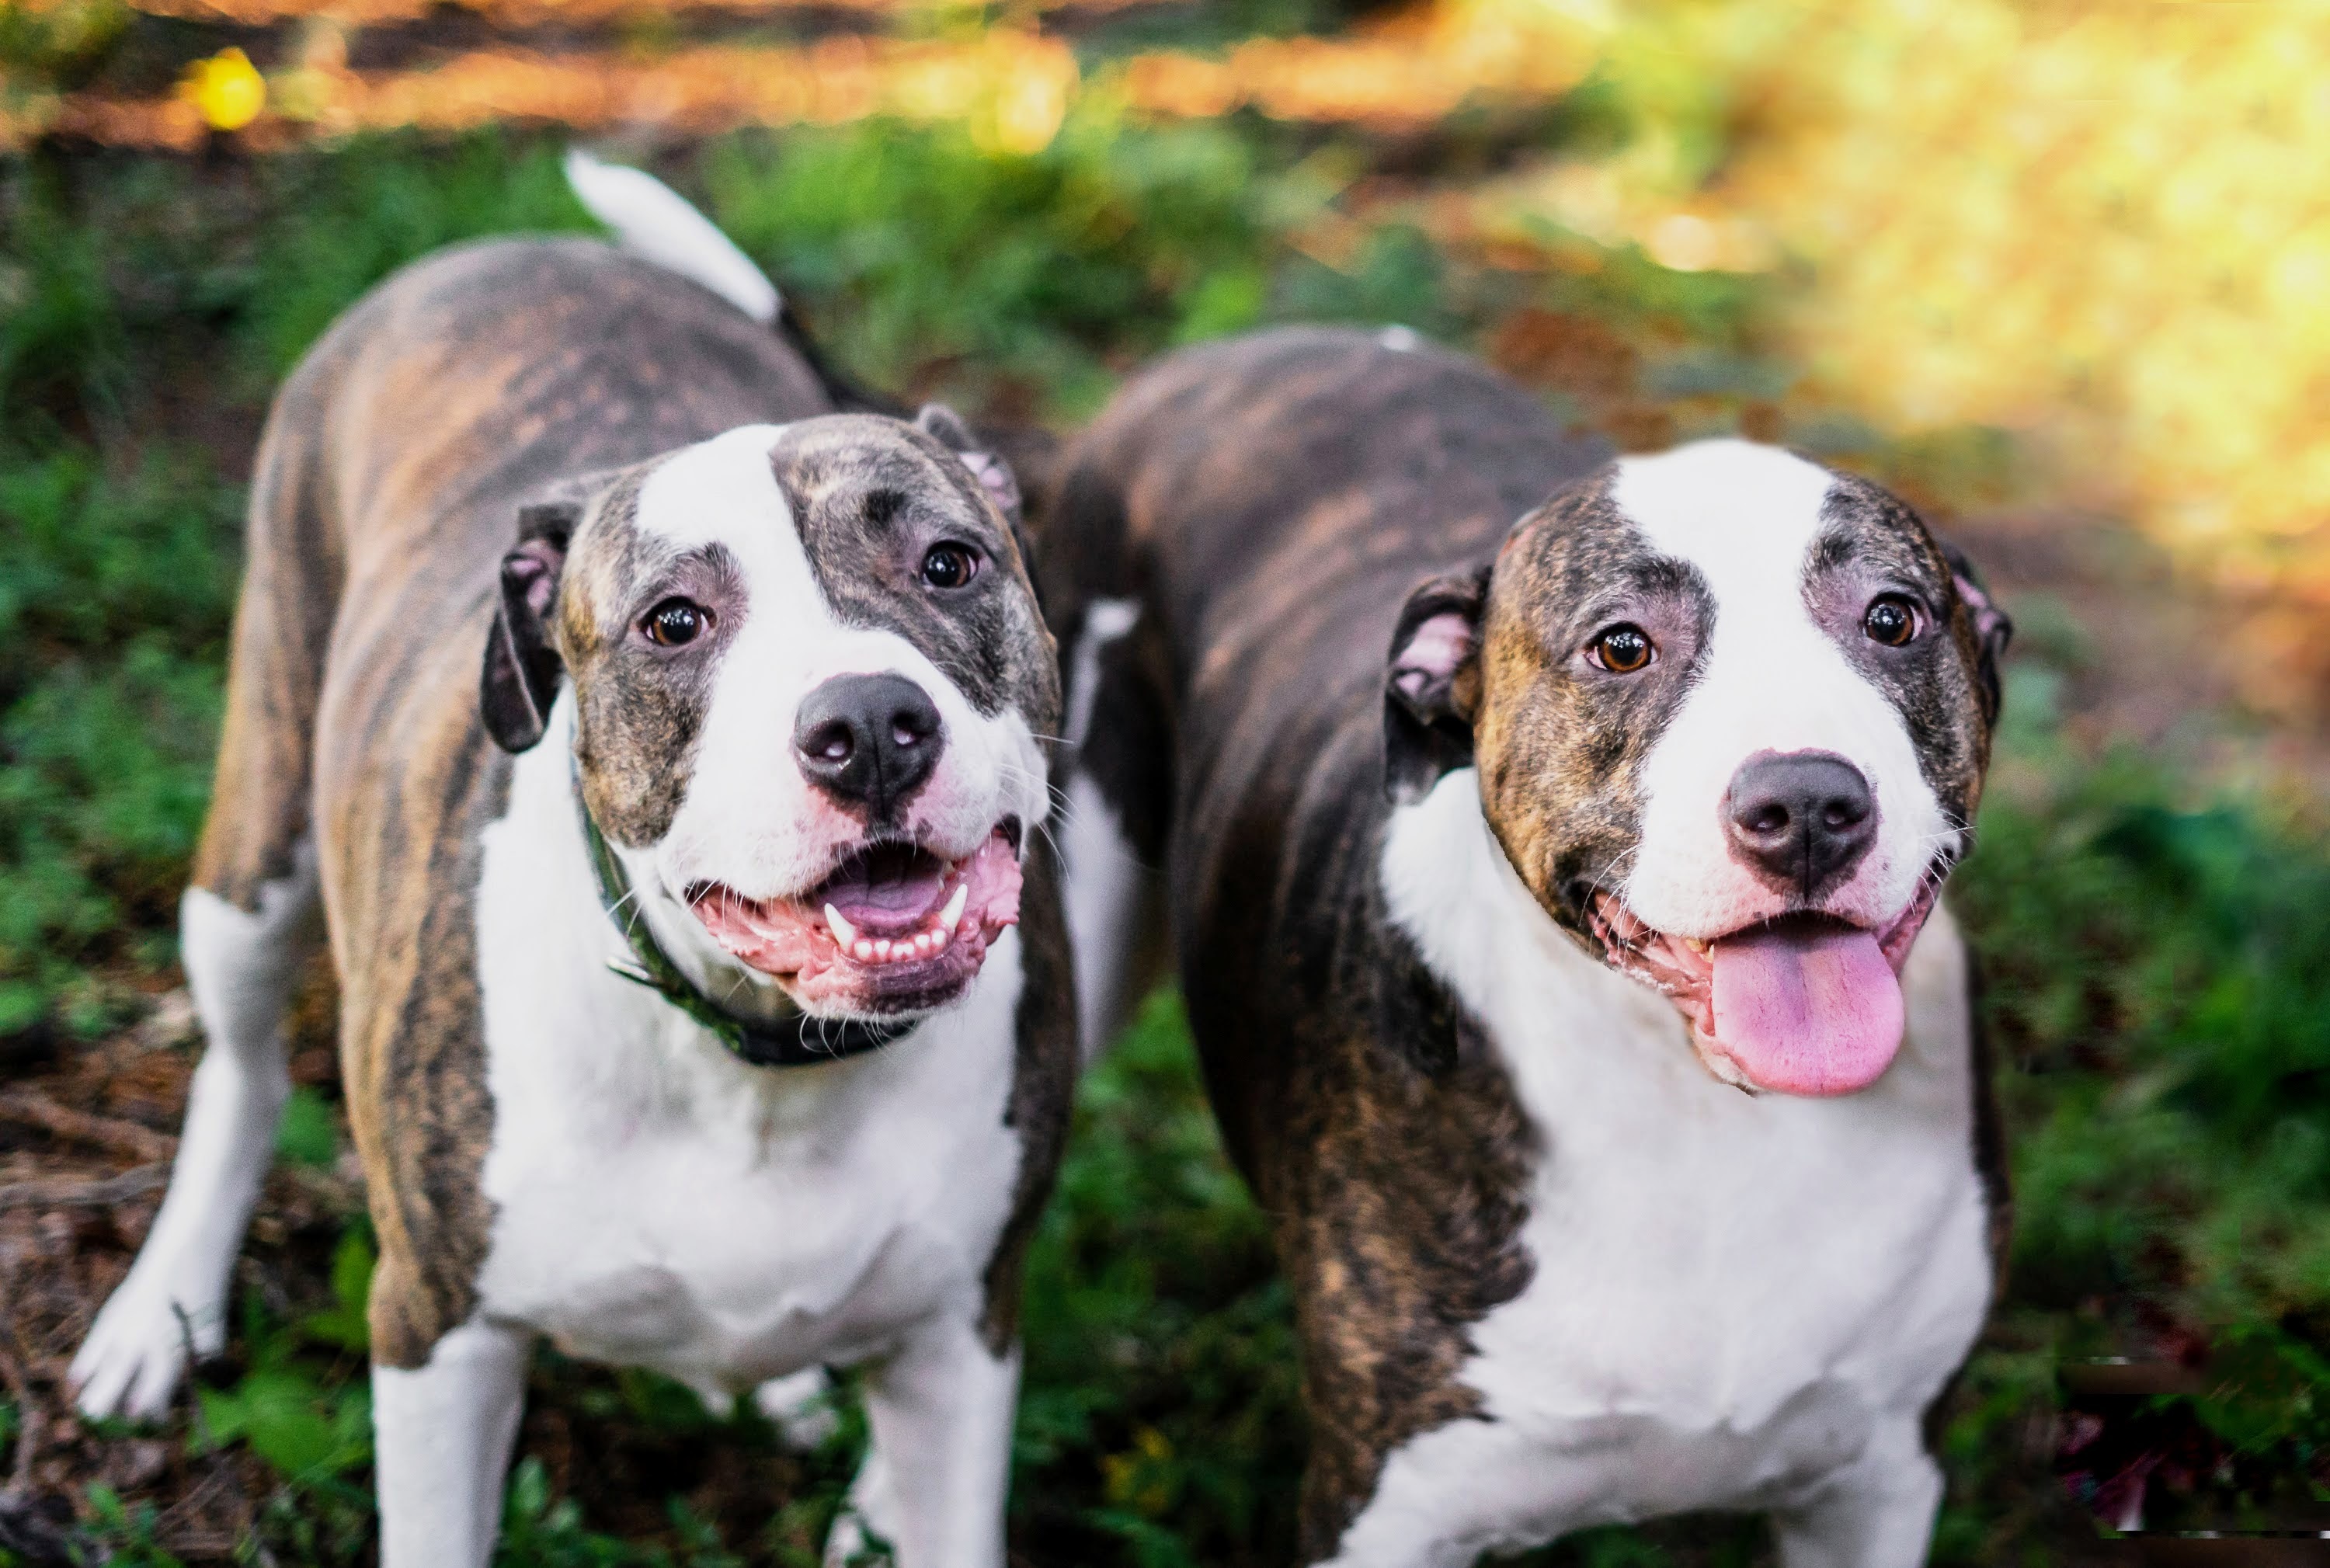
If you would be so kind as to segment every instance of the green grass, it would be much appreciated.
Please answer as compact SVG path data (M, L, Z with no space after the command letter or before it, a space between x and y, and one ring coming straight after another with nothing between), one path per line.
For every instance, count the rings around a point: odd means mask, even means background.
M2330 1344L2330 863L2316 822L2264 800L2202 794L2164 762L2076 752L2052 738L2049 664L2019 666L1999 779L1957 898L1984 963L2015 1157L2019 1223L2011 1292L1950 1409L1943 1562L2050 1562L2090 1532L2030 1449L2066 1358L2137 1352L2179 1333L2214 1339L2224 1375L2206 1397L2160 1400L2136 1418L2207 1461L2163 1478L2164 1519L2255 1519L2330 1496L2323 1348ZM102 1034L170 975L172 914L204 805L235 567L238 490L222 473L245 459L269 387L340 308L400 261L483 232L582 225L544 141L484 136L440 145L395 138L223 168L116 157L0 166L0 1039ZM1753 359L1754 293L1736 280L1665 273L1627 251L1590 273L1511 276L1474 269L1408 228L1380 227L1338 269L1293 243L1366 163L1363 145L1296 140L1243 123L1143 129L1087 110L1041 155L995 157L950 131L880 127L723 139L671 169L786 284L842 361L868 381L1009 413L1078 418L1135 362L1170 345L1278 319L1401 320L1472 345L1518 306L1589 314L1662 351L1663 375L1703 410L1768 395L1774 371ZM1293 1336L1261 1218L1218 1155L1175 1004L1161 997L1082 1090L1075 1144L1030 1262L1013 1528L1036 1562L1234 1568L1283 1560L1303 1438ZM674 1386L544 1358L500 1559L505 1565L809 1563L851 1469L857 1422L816 1455L787 1458L757 1415L715 1420ZM275 1477L253 1548L285 1564L358 1562L370 1522L359 1303L371 1251L359 1224L297 1310L249 1310L232 1373L204 1392L183 1440L246 1449ZM1761 1533L1719 1520L1594 1534L1530 1560L1611 1567L1750 1562ZM91 1528L126 1565L166 1563L148 1504L105 1495L84 1499ZM1879 456L1908 471L1992 483L2008 462L1984 431ZM328 1164L336 1134L328 1101L304 1096L282 1138L287 1159Z

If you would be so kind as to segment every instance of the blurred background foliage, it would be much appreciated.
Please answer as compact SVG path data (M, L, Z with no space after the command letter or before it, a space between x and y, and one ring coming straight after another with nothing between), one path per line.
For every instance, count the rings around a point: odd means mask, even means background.
M1791 440L1898 485L1994 561L2022 626L1994 789L1956 900L1984 963L2019 1196L2012 1289L1946 1412L1944 1563L2090 1562L2101 1521L2169 1528L2322 1518L2330 1489L2330 859L2321 834L2330 438L2320 420L2328 7L1866 0L1444 0L1401 10L1315 0L1040 0L1004 6L729 0L654 9L618 0L13 0L0 5L0 1072L36 1076L112 1053L175 982L172 915L207 792L244 474L270 389L337 311L399 263L490 231L587 228L555 166L574 135L664 173L771 269L855 375L1003 421L1072 427L1142 359L1173 345L1284 319L1398 322L1482 354L1632 448L1727 430ZM1026 1563L1259 1564L1284 1559L1302 1439L1293 1336L1262 1220L1218 1156L1173 998L1161 996L1084 1087L1071 1158L1032 1263L1013 1540ZM308 1195L247 1263L245 1327L153 1464L120 1459L155 1440L49 1424L31 1476L121 1563L368 1561L361 1297L371 1251L351 1198L313 1200L346 1151L327 1069L295 1098L283 1159ZM862 1437L853 1413L804 1456L752 1412L716 1418L673 1386L544 1358L512 1489L505 1563L808 1564ZM1754 1525L1700 1520L1586 1536L1538 1563L1748 1563L1766 1552ZM19 1325L37 1399L84 1322L76 1307ZM231 1535L198 1531L190 1464L241 1465ZM0 1118L0 1182L55 1153ZM30 1440L15 1390L0 1398L0 1451ZM2102 1374L2117 1358L2173 1370L2132 1391Z

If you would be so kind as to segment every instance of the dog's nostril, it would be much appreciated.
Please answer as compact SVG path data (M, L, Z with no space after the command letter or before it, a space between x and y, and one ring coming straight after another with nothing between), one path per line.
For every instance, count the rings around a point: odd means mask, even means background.
M847 723L836 721L810 728L800 738L799 747L804 754L820 760L838 764L848 762L856 749L854 738Z
M1791 825L1789 816L1785 808L1776 804L1770 804L1749 815L1744 824L1749 831L1761 835L1783 832Z

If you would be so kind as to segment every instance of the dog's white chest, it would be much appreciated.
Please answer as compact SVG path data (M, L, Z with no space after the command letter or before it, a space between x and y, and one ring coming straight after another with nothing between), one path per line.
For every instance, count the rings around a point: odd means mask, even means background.
M585 874L536 842L548 836L516 810L488 832L479 902L479 953L495 1125L483 1177L496 1216L479 1289L485 1313L532 1327L579 1355L656 1368L702 1388L738 1390L809 1364L857 1360L940 1309L978 1315L983 1274L1015 1190L1021 1145L1004 1122L1014 1068L1013 1018L1022 975L1016 931L997 941L970 997L880 1051L829 1066L760 1070L738 1062L659 997L576 956L622 952Z
M1776 1503L1855 1458L1880 1425L1918 1413L1965 1355L1980 1324L1989 1283L1964 1042L1946 989L1963 972L1946 951L1913 973L1913 1035L1892 1075L1877 1088L1845 1101L1752 1097L1711 1081L1662 1001L1597 969L1561 1006L1504 1007L1491 1022L1546 1146L1523 1237L1536 1269L1528 1289L1477 1327L1468 1376L1519 1449L1576 1456L1595 1484L1559 1504L1626 1517L1692 1507ZM1580 1058L1599 1051L1618 1058L1596 1073ZM1946 926L1927 939L1938 949L1955 940Z
M1578 1527L1692 1509L1782 1506L1919 1416L1970 1348L1988 1300L1986 1218L1974 1154L1963 950L1946 914L1934 919L1905 975L1910 1034L1891 1072L1871 1090L1837 1100L1751 1095L1716 1082L1697 1060L1665 1000L1579 955L1547 921L1528 922L1499 898L1437 903L1401 880L1398 850L1387 856L1387 892L1427 954L1488 1026L1543 1143L1522 1239L1535 1267L1529 1286L1475 1326L1463 1380L1482 1394L1487 1417L1424 1432L1392 1453L1339 1562L1434 1562L1425 1543L1463 1538L1473 1552L1541 1541ZM1440 836L1439 877L1473 855L1461 831ZM1491 884L1501 862L1479 864L1475 889Z

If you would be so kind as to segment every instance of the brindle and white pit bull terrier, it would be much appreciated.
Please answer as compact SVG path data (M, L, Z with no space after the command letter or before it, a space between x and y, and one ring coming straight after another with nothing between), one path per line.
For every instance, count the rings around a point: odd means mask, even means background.
M1788 1568L1882 1568L1922 1560L1941 1486L1920 1422L1975 1340L1991 1290L2004 1200L1960 939L1934 897L1968 842L1994 721L2003 620L1909 509L1875 486L1773 448L1721 440L1615 462L1515 386L1407 335L1289 330L1184 352L1135 380L1067 454L1045 559L1082 751L1068 849L1074 917L1123 949L1128 882L1107 838L1166 870L1174 948L1212 1099L1231 1151L1268 1213L1297 1296L1314 1444L1301 1507L1305 1561L1377 1568L1456 1565L1596 1525L1698 1509L1769 1510Z
M574 164L577 190L649 261L591 241L518 240L458 248L403 270L348 312L295 373L275 404L259 460L215 798L182 915L185 965L208 1040L167 1201L128 1279L103 1310L74 1368L86 1411L150 1415L165 1407L186 1355L219 1346L225 1286L287 1089L279 1017L319 900L340 983L346 1093L382 1252L370 1299L384 1562L393 1568L487 1563L532 1339L671 1374L717 1398L829 1363L866 1363L873 1443L837 1554L876 1533L909 1565L999 1564L1015 1390L1018 1266L1061 1150L1077 1046L1056 874L1038 850L1059 678L1016 537L1009 476L941 409L914 422L835 411L835 389L780 331L774 290L699 214L639 173Z

